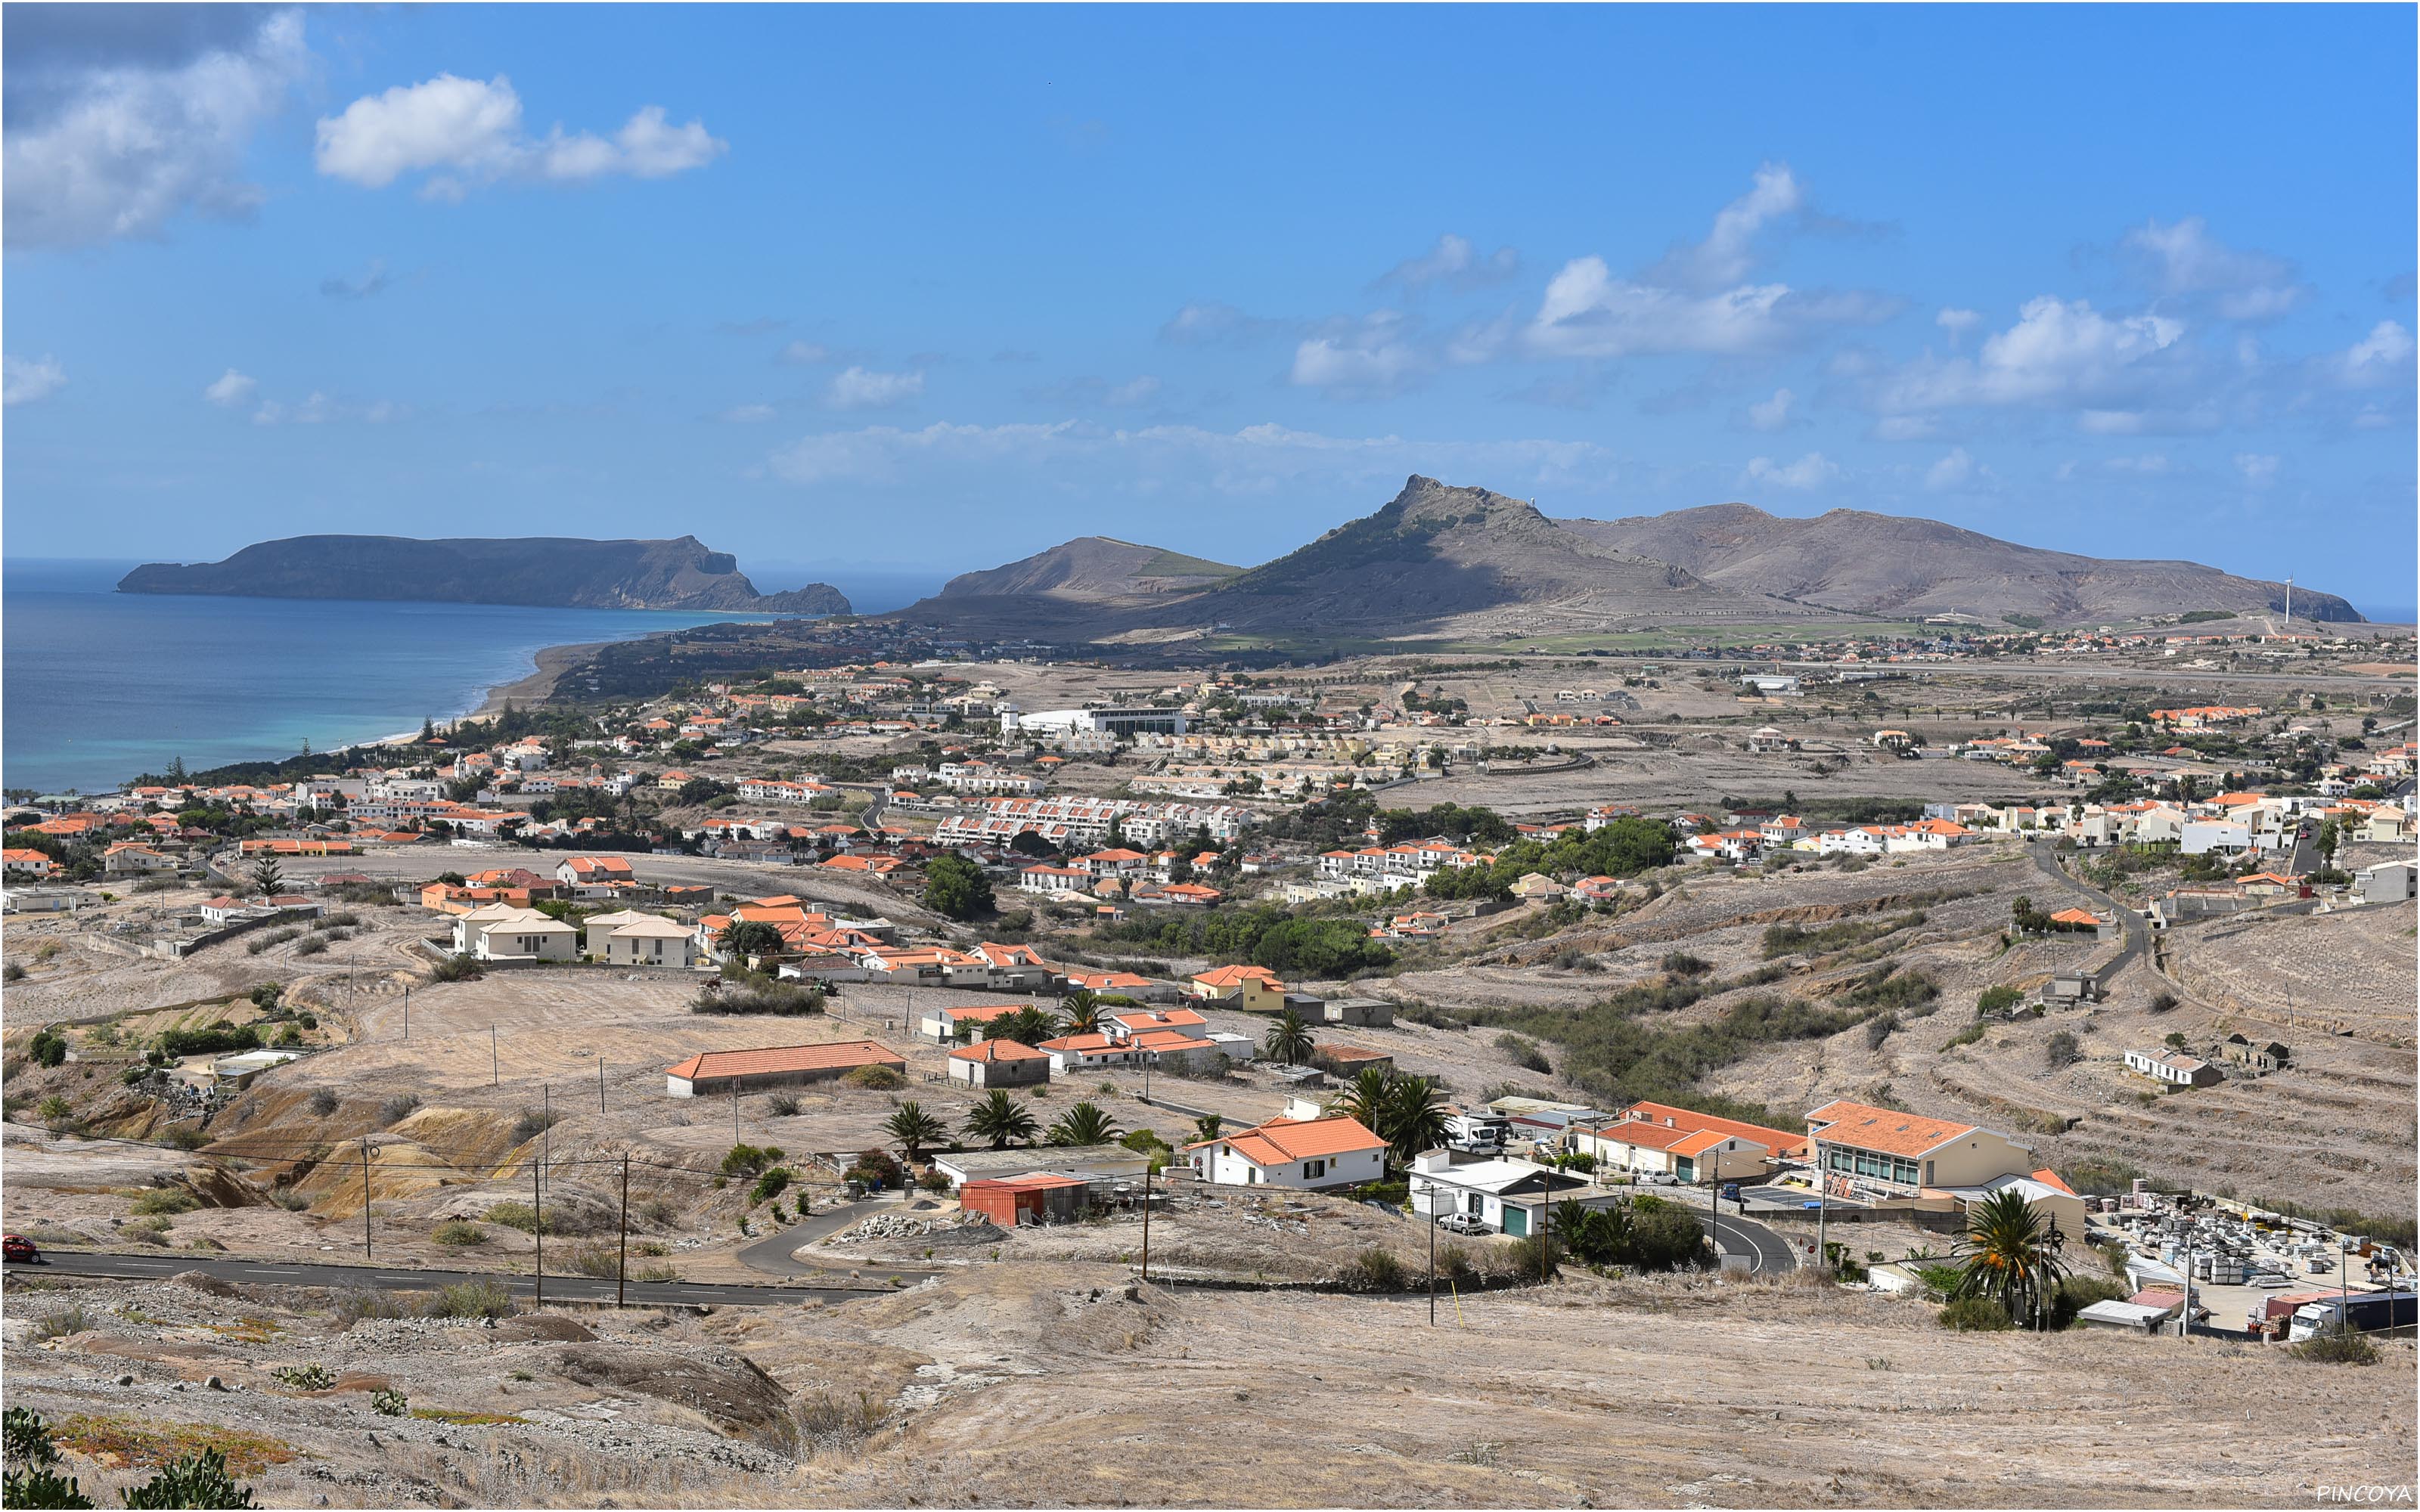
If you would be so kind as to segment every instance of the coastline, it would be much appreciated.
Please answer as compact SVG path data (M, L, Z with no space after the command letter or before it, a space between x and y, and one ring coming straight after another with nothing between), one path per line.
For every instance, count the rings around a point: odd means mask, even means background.
M517 680L491 687L480 706L456 718L486 718L500 714L507 701L524 708L543 703L551 698L562 678L589 655L613 642L597 641L543 647L534 654L535 670Z

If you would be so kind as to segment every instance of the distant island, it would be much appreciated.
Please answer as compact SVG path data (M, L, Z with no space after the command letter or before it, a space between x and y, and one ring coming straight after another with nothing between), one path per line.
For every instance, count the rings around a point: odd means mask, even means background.
M830 615L854 612L845 594L828 583L767 595L758 592L729 553L713 551L691 535L667 540L593 540L574 538L415 538L335 534L302 536L255 544L216 563L150 563L136 567L116 584L120 593L511 605L530 607L748 611Z

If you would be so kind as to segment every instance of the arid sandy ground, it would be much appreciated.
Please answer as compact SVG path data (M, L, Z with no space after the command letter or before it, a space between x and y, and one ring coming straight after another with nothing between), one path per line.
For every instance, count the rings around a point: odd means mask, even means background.
M8 1292L9 1398L104 1444L106 1428L233 1430L261 1500L271 1505L2138 1505L2147 1499L2141 1476L2114 1470L2156 1443L2172 1500L2203 1506L2305 1504L2319 1485L2410 1483L2413 1453L2413 1346L2399 1342L2372 1368L2306 1365L2275 1349L2098 1334L1960 1335L1935 1327L1925 1305L1856 1292L1705 1279L1611 1282L1578 1276L1548 1289L1443 1299L1434 1329L1422 1300L1131 1289L1122 1266L987 1266L889 1298L794 1309L729 1309L703 1319L582 1309L498 1324L365 1319L340 1328L328 1293L161 1284ZM302 1363L327 1366L335 1389L302 1392L268 1374ZM65 1468L106 1487L136 1476L78 1453ZM85 1327L37 1345L36 1325L73 1305ZM367 1397L387 1386L406 1394L417 1416L380 1417Z

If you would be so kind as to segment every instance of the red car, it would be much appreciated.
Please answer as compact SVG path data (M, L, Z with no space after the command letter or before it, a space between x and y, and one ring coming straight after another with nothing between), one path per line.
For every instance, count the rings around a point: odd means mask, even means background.
M37 1246L30 1241L18 1234L0 1235L0 1258L12 1262L41 1263L41 1256Z

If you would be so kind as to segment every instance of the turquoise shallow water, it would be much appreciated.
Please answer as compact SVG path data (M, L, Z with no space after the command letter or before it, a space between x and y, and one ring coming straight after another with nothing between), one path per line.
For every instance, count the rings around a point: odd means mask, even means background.
M0 786L44 791L106 789L180 756L189 769L295 754L307 739L315 749L415 730L424 717L447 718L479 706L490 688L530 673L536 651L550 645L624 639L736 616L629 610L125 594L112 591L132 562L27 561L6 563L0 615Z

